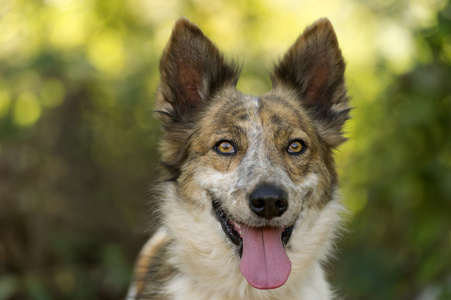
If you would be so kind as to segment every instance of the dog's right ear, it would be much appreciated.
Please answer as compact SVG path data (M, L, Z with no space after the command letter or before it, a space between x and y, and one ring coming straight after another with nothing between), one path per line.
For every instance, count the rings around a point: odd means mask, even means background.
M238 79L239 73L238 69L231 63L227 63L221 53L216 47L202 32L197 26L191 23L186 19L180 18L175 25L172 34L161 59L160 64L161 79L157 95L157 100L156 109L158 113L158 117L165 123L169 123L188 120L191 112L195 109L209 101L219 89L227 86L231 86L235 87Z

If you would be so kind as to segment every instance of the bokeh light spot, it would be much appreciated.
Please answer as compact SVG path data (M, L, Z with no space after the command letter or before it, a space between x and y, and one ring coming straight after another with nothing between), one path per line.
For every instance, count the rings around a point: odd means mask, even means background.
M22 126L28 126L34 124L39 118L41 114L42 109L39 103L38 99L35 94L29 92L25 92L20 94L14 104L14 110L13 119L15 124Z
M88 46L88 55L89 59L96 69L105 75L114 76L118 75L121 71L124 63L124 53L122 37L118 33L114 32L104 32L97 35L91 42Z

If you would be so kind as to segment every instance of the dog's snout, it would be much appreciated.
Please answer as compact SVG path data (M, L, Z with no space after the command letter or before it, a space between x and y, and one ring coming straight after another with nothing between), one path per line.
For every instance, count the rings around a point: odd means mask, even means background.
M263 217L269 220L275 217L281 216L288 208L288 198L286 192L280 188L275 186L269 185L264 185L257 188L250 194L249 199L249 205L252 211L259 216Z

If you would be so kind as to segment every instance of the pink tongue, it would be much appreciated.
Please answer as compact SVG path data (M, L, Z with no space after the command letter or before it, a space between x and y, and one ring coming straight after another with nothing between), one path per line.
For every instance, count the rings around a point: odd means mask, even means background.
M251 286L260 289L273 289L282 286L286 281L291 271L291 262L286 254L282 244L281 237L283 228L253 228L241 226L241 236L243 240L243 252L240 264L240 270Z

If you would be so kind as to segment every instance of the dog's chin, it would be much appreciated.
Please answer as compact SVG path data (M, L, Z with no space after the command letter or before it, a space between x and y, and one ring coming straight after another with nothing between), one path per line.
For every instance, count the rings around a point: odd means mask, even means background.
M226 235L235 246L237 255L241 258L243 249L243 240L240 234L241 232L241 228L243 225L236 222L231 219L222 207L219 201L215 200L212 203L214 211L223 230ZM292 232L295 224L291 224L293 225L283 227L281 237L281 241L284 248L288 243L291 237Z

